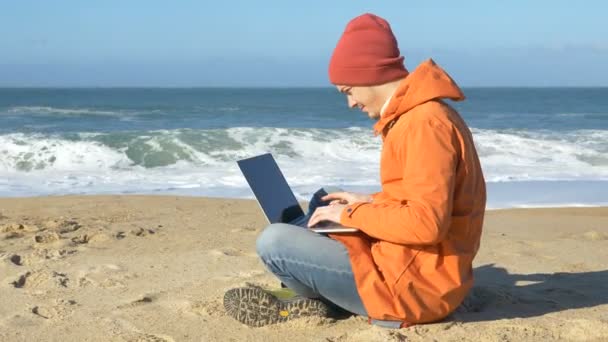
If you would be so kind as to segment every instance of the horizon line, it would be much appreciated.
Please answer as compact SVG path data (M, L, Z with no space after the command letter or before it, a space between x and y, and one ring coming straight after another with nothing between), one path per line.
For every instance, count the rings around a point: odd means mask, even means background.
M232 86L220 85L216 86L208 85L184 86L167 86L145 85L111 86L79 85L72 86L70 85L63 86L59 85L43 86L10 86L6 86L0 85L0 89L90 89L333 89L334 85L316 86L285 86L263 85L256 86L254 85L236 85ZM568 89L589 89L608 88L608 85L550 85L546 86L536 85L482 85L470 86L464 85L459 88L468 89L511 89L515 88L520 89L548 89L553 88Z

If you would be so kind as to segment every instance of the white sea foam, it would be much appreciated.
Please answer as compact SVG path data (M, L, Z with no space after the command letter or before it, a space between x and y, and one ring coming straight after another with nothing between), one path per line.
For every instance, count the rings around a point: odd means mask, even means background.
M375 191L379 188L378 172L381 142L368 128L353 128L336 130L239 127L213 130L168 130L111 134L82 133L75 137L16 133L0 135L0 196L78 193L173 193L237 197L251 197L250 190L235 164L236 160L267 152L273 153L291 186L304 199L319 186L329 184L367 191ZM502 131L475 129L473 131L487 182L557 181L562 180L587 181L608 181L608 130L584 130L567 132L517 131Z
M498 132L490 130L473 130L476 143L487 180L491 181L542 180L608 179L608 131L600 131L584 130L565 133L557 132Z
M121 115L125 113L125 111L117 111L99 110L87 108L61 108L46 106L14 106L16 107L11 107L6 110L6 113L15 114L48 114L71 115L100 115L117 116Z
M14 173L25 172L34 173L45 170L89 172L94 173L130 164L127 157L122 153L94 141L72 141L56 137L51 137L40 134L32 134L14 133L16 134L0 135L0 173Z

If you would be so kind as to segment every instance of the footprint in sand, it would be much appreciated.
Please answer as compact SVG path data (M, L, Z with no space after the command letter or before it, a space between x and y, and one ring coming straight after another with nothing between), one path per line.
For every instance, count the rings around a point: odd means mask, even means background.
M90 244L94 244L103 243L111 240L113 238L109 235L104 233L96 233L89 236L88 243Z
M128 302L128 303L120 305L115 308L119 309L123 309L126 308L135 307L152 303L158 301L158 299L165 293L163 292L159 293L151 293L142 295L135 299Z
M69 220L71 221L64 221L59 225L58 230L60 234L65 234L73 232L82 228L82 224L81 226L77 221Z
M131 229L127 234L127 232L123 231L122 230L117 232L114 236L115 239L120 240L126 238L128 234L133 235L131 236L143 237L156 234L156 230L148 228L146 229L140 227L135 229ZM163 225L159 225L160 228Z
M0 225L0 233L18 232L29 233L36 232L40 230L39 228L33 225L17 223L7 223L9 224L4 224Z
M89 242L90 238L87 234L83 234L72 238L71 241L76 244L86 244Z
M5 240L12 239L21 238L28 234L38 232L39 228L35 226L26 224L14 223L4 224L0 225L0 237Z
M41 249L36 249L31 253L23 257L22 263L25 265L32 265L45 262L51 260L53 261L63 259L78 252L76 250L62 249L55 249L39 248Z
M61 237L58 233L54 232L44 232L34 236L34 241L37 243L42 244L46 244L51 243L57 241L61 239Z
M21 256L14 254L16 255L12 255L9 259L14 265L21 266L23 265Z
M256 257L258 256L254 253L249 253L242 251L242 250L231 247L223 247L225 248L214 249L208 250L207 253L212 256L217 257L236 257L241 256L252 257Z
M8 253L0 253L0 261L4 261L12 265L17 266L23 266L24 262L23 258L20 255Z
M130 233L131 234L135 236L142 237L155 234L157 232L153 229L146 229L139 227L141 228L131 230Z
M225 310L223 304L223 298L217 297L219 298L214 298L210 300L202 301L196 301L190 305L189 311L197 315L202 316L225 316Z
M68 300L60 299L54 301L54 304L48 305L43 305L35 306L31 308L31 312L35 315L41 318L46 319L63 319L73 314L75 305L77 307L77 302L73 300Z
M41 306L36 306L31 309L32 313L42 318L46 319L50 319L55 317L56 315L56 311L52 308Z
M109 235L102 233L95 233L93 234L83 234L74 236L70 240L74 245L81 246L80 248L84 248L83 245L93 245L102 243L108 241L112 239Z
M24 288L26 283L26 281L31 274L31 272L27 272L19 277L19 278L11 283L15 288Z
M118 288L126 287L126 281L136 278L140 275L134 273L128 272L118 265L110 264L103 265L91 267L89 269L78 272L77 279L77 283L79 287L96 286L104 288Z
M55 219L51 219L41 223L41 226L48 230L57 232L60 234L67 234L73 232L82 228L82 225L74 219L68 220Z
M65 288L69 286L69 280L67 274L54 271L33 271L35 272L28 271L12 282L13 287L19 289L33 289L54 287L57 288Z

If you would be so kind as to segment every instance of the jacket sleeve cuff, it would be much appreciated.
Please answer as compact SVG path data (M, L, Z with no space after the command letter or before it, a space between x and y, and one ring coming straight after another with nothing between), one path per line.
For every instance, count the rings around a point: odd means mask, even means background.
M340 224L349 227L359 228L357 222L356 218L354 217L353 216L357 210L359 208L364 205L371 204L367 202L358 202L360 203L355 203L344 208L341 214L340 219Z

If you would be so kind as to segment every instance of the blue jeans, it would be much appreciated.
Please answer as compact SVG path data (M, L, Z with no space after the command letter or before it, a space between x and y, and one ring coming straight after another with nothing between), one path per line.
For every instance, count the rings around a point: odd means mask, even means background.
M341 243L324 235L313 232L305 228L307 221L301 219L297 224L277 223L269 225L258 237L256 246L258 255L266 266L280 281L300 295L309 298L318 298L337 306L351 313L363 316L368 316L357 290L347 250ZM398 328L401 322L372 320L372 323L391 328ZM313 199L309 205L308 218L320 204ZM324 187L325 191L329 193L342 190L336 188Z

